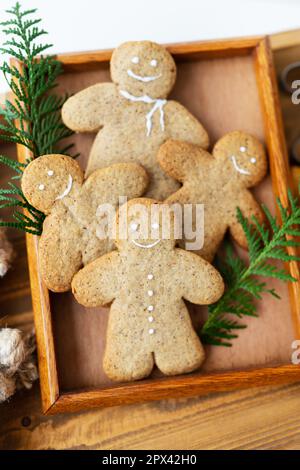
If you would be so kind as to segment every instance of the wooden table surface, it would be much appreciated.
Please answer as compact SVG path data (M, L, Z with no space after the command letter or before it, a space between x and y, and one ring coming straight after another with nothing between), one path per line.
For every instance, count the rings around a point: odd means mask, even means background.
M300 449L300 428L299 423L300 401L300 383L288 386L259 388L236 392L210 395L198 398L175 400L167 400L151 403L94 410L82 413L46 417L41 414L39 387L36 383L32 390L19 392L7 403L0 406L0 449L177 449ZM11 232L17 255L12 269L0 284L0 315L1 325L20 326L31 329L32 316L29 285L24 238L22 234ZM273 36L272 40L276 67L279 72L282 67L292 61L300 59L300 30ZM290 97L282 95L282 104L288 144L300 133L300 108L291 104ZM13 148L1 144L1 153L11 153ZM0 175L0 185L6 176L2 171Z

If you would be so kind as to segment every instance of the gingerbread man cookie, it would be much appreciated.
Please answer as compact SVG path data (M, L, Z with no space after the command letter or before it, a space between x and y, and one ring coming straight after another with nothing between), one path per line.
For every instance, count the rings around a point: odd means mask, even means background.
M244 216L248 218L255 216L259 221L263 221L262 210L248 189L260 182L266 173L267 167L266 155L262 144L254 137L246 133L238 131L233 131L222 137L214 146L212 155L199 147L186 143L170 140L161 147L158 154L158 161L166 173L181 182L183 186L175 193L168 198L166 202L170 204L178 203L183 204L204 204L204 246L196 252L209 261L213 259L220 244L228 228L236 243L247 249L246 237L243 230L237 219L237 206L241 209Z
M32 161L26 168L22 177L22 189L25 196L31 205L47 215L43 225L43 231L39 241L39 261L41 273L47 287L54 292L63 292L70 289L73 276L82 266L104 254L112 250L112 243L108 232L100 233L100 222L97 213L102 204L111 204L114 208L119 204L119 196L130 198L141 196L147 187L148 179L146 172L140 165L133 163L120 163L94 172L84 181L83 173L77 162L70 157L62 155L44 155Z
M65 124L71 129L78 132L98 132L90 153L86 174L88 175L97 168L108 166L113 163L133 161L142 164L150 176L150 182L147 195L160 200L164 199L178 189L178 183L161 171L156 159L157 151L162 143L171 138L197 144L204 148L208 147L208 136L202 125L180 103L166 98L173 88L176 77L176 65L170 53L160 45L147 41L125 43L114 50L111 60L111 71L112 83L100 83L87 88L67 100L62 109L62 117Z
M132 200L120 208L116 241L117 250L105 255L89 264L76 274L72 283L72 289L77 301L87 307L94 307L111 303L104 360L104 370L112 380L121 381L137 380L147 376L151 373L154 363L165 375L173 375L192 371L198 368L204 360L204 352L200 341L193 328L188 311L183 299L198 304L209 304L218 300L224 289L222 278L212 265L195 254L175 247L172 225L168 233L170 238L162 238L168 225L167 217L153 216L153 208L159 210L163 205L152 199L141 198ZM120 225L125 230L120 234Z

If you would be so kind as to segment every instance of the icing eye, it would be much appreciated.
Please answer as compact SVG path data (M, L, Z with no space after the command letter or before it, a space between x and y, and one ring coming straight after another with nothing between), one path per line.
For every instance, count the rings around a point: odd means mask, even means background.
M44 184L40 184L38 187L39 190L44 190L45 188Z
M131 232L136 232L138 229L138 224L134 222L133 221L130 225L130 228Z
M155 223L151 224L151 227L154 229L158 229L159 228L159 224L158 223Z
M137 64L139 63L139 57L135 56L131 59L131 61L132 63Z
M48 170L47 172L48 176L53 176L54 172L53 170Z
M157 65L157 60L156 59L152 59L150 62L150 64L152 67L156 67Z
M253 156L250 160L250 162L254 164L255 162L256 164L256 158L254 157Z
M246 152L246 147L245 146L241 146L240 149L241 152Z

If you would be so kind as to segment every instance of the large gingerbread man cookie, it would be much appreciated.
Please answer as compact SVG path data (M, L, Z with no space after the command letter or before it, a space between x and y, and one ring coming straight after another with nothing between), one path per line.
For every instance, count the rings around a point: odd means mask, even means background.
M195 254L175 247L172 218L158 216L154 209L160 209L163 205L152 199L141 198L131 201L120 208L116 243L117 251L107 254L84 267L73 279L72 290L78 302L88 307L94 307L111 303L104 360L104 370L112 380L125 381L140 379L150 374L155 363L165 375L179 374L192 371L198 368L204 360L204 352L199 339L193 328L184 299L197 304L209 304L218 300L224 289L222 278L212 265ZM169 238L162 237L167 234Z
M161 147L158 154L159 163L165 172L182 183L182 187L175 193L168 198L166 202L170 204L178 203L183 204L204 204L204 244L202 248L195 251L209 261L213 259L227 229L239 245L247 249L246 237L243 230L237 219L237 207L239 207L245 217L250 218L254 215L261 222L263 218L261 208L248 189L260 182L266 173L267 167L266 155L262 144L254 137L246 133L238 131L233 131L222 137L214 146L212 155L199 147L182 142L170 140Z
M170 138L194 143L204 148L208 147L208 136L202 125L180 103L166 98L173 88L176 77L176 65L170 53L160 45L147 41L125 43L114 50L111 60L111 73L112 83L100 83L83 90L67 100L62 109L62 117L65 124L74 131L83 132L98 132L91 150L86 175L98 168L108 166L113 163L133 161L143 165L151 177L147 195L160 200L164 199L178 189L178 183L161 171L156 159L157 152L161 144Z
M62 292L70 289L73 276L82 266L104 254L112 250L112 242L108 231L102 226L97 213L104 203L117 207L121 195L129 199L142 195L147 186L148 180L146 172L140 165L132 163L120 163L94 172L84 181L83 172L78 164L73 158L62 155L44 155L32 161L26 168L22 177L22 189L25 196L32 206L47 215L43 225L43 231L39 241L39 261L41 273L47 287L51 290L57 292Z

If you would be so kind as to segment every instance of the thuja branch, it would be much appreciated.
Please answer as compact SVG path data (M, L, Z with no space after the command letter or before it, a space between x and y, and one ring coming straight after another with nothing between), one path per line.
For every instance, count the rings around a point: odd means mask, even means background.
M201 337L203 342L216 345L231 346L231 340L237 337L236 330L247 327L234 319L234 315L239 319L245 316L257 316L255 300L260 299L265 292L279 298L274 289L269 289L266 282L262 281L258 276L271 277L287 282L297 281L291 275L282 268L272 264L273 259L283 262L298 261L299 257L294 254L289 254L287 250L290 247L299 247L300 243L293 237L300 237L300 207L298 203L298 198L294 198L289 191L288 195L290 208L284 208L278 198L277 203L281 218L281 225L265 206L262 206L270 227L261 224L254 217L252 223L246 220L238 208L237 217L243 228L247 239L249 250L249 266L234 253L231 246L227 247L225 260L217 266L224 278L227 287L223 296L218 302L209 307L209 313L208 318L201 331Z
M30 151L33 158L43 154L60 153L65 153L70 150L71 144L59 149L58 145L62 140L68 137L73 133L62 123L60 111L66 97L55 96L53 89L57 84L57 77L62 71L60 63L51 56L40 56L53 45L47 43L43 44L39 42L40 38L48 33L39 27L41 19L33 17L37 10L22 10L21 5L17 3L12 9L7 11L10 17L7 21L0 23L7 38L0 51L14 58L16 63L3 62L0 68L14 96L13 101L6 99L4 107L0 112L4 119L4 124L0 124L0 128L3 132L2 138L10 142L23 145ZM0 189L0 208L7 207L13 207L12 221L0 222L0 225L11 226L33 233L41 234L44 215L30 206L22 193L11 180L6 189ZM16 164L6 157L1 157L0 162L11 167L17 174L12 178L21 177L24 167ZM25 208L28 212L26 216L15 208Z
M57 76L62 72L60 63L51 56L39 56L53 45L49 44L42 44L37 41L40 37L47 34L45 30L41 29L37 26L41 20L31 17L37 10L28 10L22 11L19 2L8 12L11 17L8 21L0 23L7 38L0 50L19 61L22 69L5 61L0 67L8 84L14 95L14 102L7 100L4 108L1 112L6 122L1 127L6 133L5 138L10 141L24 145L36 156L54 152L59 141L73 134L61 121L60 110L65 98L49 94L56 85Z

